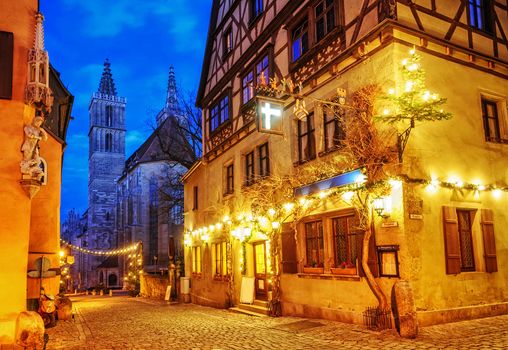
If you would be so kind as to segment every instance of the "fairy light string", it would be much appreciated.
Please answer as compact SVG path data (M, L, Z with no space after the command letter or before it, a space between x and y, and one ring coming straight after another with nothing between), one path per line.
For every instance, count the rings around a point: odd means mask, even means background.
M131 254L138 250L139 242L125 247L107 251L103 250L92 250L75 245L70 243L63 239L60 239L61 243L77 251L87 254L101 256L105 256L124 255Z
M221 222L197 228L193 230L187 229L184 236L184 245L189 246L198 240L205 242L209 241L214 232L218 231L222 231L223 227L229 228L232 236L242 242L246 241L252 235L252 226L254 225L276 229L280 226L281 222L269 220L279 216L274 214L279 211L285 211L289 218L291 213L310 205L316 201L322 202L333 196L340 196L345 202L349 202L352 196L358 191L366 188L365 183L354 183L352 184L326 190L310 195L300 197L296 200L283 203L275 204L264 215L254 216L244 213L236 215L226 215ZM411 184L424 186L430 190L436 190L440 188L451 190L464 191L470 191L477 195L483 192L490 192L495 199L499 199L503 193L508 193L508 186L503 186L491 184L483 184L479 182L464 182L458 178L450 178L446 180L441 180L437 178L426 179L422 178L415 178L405 175L398 175L372 184L368 187L388 185L393 188L399 183Z

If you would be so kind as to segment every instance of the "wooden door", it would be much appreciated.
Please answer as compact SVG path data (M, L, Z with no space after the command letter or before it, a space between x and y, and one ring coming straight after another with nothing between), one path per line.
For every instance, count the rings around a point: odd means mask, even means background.
M268 287L267 284L267 280L266 251L266 247L265 240L261 242L257 242L253 244L254 260L255 290L256 288L256 298L262 299L266 299Z

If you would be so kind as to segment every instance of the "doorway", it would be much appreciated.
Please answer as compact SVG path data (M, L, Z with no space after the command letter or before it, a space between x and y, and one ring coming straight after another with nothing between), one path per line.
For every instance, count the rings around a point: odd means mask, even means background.
M256 295L256 299L266 300L267 298L268 285L267 282L267 274L266 251L266 243L267 242L263 241L253 243L254 263L255 289Z

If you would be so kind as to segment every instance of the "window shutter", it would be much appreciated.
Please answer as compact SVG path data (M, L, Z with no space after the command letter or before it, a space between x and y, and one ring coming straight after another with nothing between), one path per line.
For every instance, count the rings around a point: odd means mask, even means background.
M4 32L0 31L0 99L11 99L12 97L13 66L13 33L9 32Z
M282 273L290 273L292 274L297 273L297 262L296 245L296 241L294 236L295 232L291 228L290 224L283 224L281 237L282 243Z
M375 232L372 228L372 234L370 238L369 245L369 255L367 263L374 277L379 277L379 270L377 254L376 246L375 241ZM355 235L357 240L356 244L358 251L358 270L360 276L365 277L365 272L363 268L361 263L363 256L362 252L363 250L363 240L364 234Z
M498 271L497 264L496 248L495 241L494 228L493 211L490 209L481 209L481 225L483 234L484 252L485 262L486 268L486 272L494 272Z
M461 268L460 247L459 242L458 223L456 211L454 207L443 206L443 221L444 229L445 249L446 271L447 274L457 274L461 272Z

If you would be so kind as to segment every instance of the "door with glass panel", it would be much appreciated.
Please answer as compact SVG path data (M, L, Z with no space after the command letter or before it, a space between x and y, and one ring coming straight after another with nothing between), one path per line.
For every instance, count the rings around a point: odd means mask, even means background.
M255 288L256 292L256 299L265 299L267 295L268 288L267 281L267 272L266 249L266 242L264 241L253 243L254 261Z

